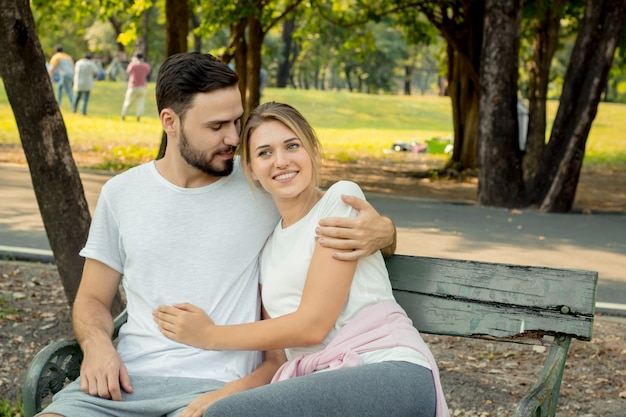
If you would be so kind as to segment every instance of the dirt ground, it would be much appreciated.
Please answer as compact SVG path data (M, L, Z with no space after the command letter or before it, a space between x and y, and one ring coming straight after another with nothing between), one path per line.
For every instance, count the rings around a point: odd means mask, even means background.
M455 178L451 179L441 178L435 180L431 178L421 178L430 166L414 157L408 157L404 159L374 160L364 160L353 163L339 163L335 161L327 161L322 168L322 185L327 186L338 179L349 179L358 183L364 190L411 197L475 203L478 181L476 177ZM626 171L592 170L583 167L574 204L573 212L605 212L626 213Z
M452 416L510 416L514 404L529 391L540 372L546 356L545 348L471 339L424 335L440 366L444 389ZM71 337L70 314L55 266L11 261L0 261L0 394L0 399L16 401L27 365L36 352L51 341ZM598 315L595 322L592 342L573 341L563 380L557 417L583 416L626 417L626 319ZM475 202L477 182L475 178L456 180L441 179L436 181L411 176L412 172L423 169L419 162L409 160L397 162L364 161L348 164L327 162L322 169L323 186L339 178L355 180L366 190L422 198ZM602 212L626 213L626 172L595 172L584 170L581 177L574 210L587 213ZM0 152L0 163L10 157L12 163L20 160Z

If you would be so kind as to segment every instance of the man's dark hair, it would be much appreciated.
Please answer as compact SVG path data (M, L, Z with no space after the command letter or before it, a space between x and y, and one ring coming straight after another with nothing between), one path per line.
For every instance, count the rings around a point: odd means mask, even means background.
M63 49L62 45L56 45L54 48L55 52L62 52L63 50Z
M141 60L142 58L143 60L144 55L141 53L137 53L136 56L136 58Z
M218 89L236 86L238 82L238 75L221 61L212 55L195 52L172 54L164 62L159 70L156 82L156 100L159 113L166 108L170 108L182 119L185 113L189 109L196 94L213 91Z

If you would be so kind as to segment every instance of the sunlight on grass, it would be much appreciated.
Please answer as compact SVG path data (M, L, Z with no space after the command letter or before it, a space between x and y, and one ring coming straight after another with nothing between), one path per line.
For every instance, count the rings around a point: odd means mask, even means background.
M389 158L411 160L407 155L386 153L396 141L410 143L415 142L424 144L432 138L452 138L451 104L449 98L434 96L404 96L376 95L331 91L283 89L267 88L261 101L276 101L289 103L299 109L315 128L322 143L327 158L343 161L356 161L362 158ZM96 83L92 92L87 116L72 113L66 97L61 107L73 152L90 152L100 155L103 162L98 168L117 170L154 158L160 144L162 131L154 97L154 83L149 83L145 114L138 123L132 110L124 123L119 119L126 86L124 82L101 81ZM588 140L585 165L626 171L626 104L601 103ZM21 144L13 114L3 87L0 91L0 144ZM550 101L548 107L549 130L556 113L558 102Z

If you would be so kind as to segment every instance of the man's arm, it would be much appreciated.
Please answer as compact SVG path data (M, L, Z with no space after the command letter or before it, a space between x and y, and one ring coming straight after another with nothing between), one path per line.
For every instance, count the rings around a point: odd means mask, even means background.
M121 279L121 274L101 262L91 259L86 259L80 284L73 307L73 320L74 332L84 354L84 358L81 367L81 390L91 395L121 401L121 389L127 392L133 392L125 366L112 343L112 335L114 327L110 309Z
M355 260L381 250L385 257L391 256L395 253L396 241L396 230L395 225L391 219L385 216L381 216L367 201L353 196L342 195L342 200L357 210L359 214L355 217L333 217L321 219L316 231L320 238L320 244L325 247L341 250L352 249L352 252L338 252L334 254L335 258L341 260Z

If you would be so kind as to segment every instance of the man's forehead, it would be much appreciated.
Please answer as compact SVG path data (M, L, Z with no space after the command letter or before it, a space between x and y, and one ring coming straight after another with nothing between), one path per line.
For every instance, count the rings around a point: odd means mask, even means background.
M239 90L236 88L224 88L208 92L199 93L195 95L190 110L203 115L203 118L219 121L229 121L239 119L243 114L243 107Z

